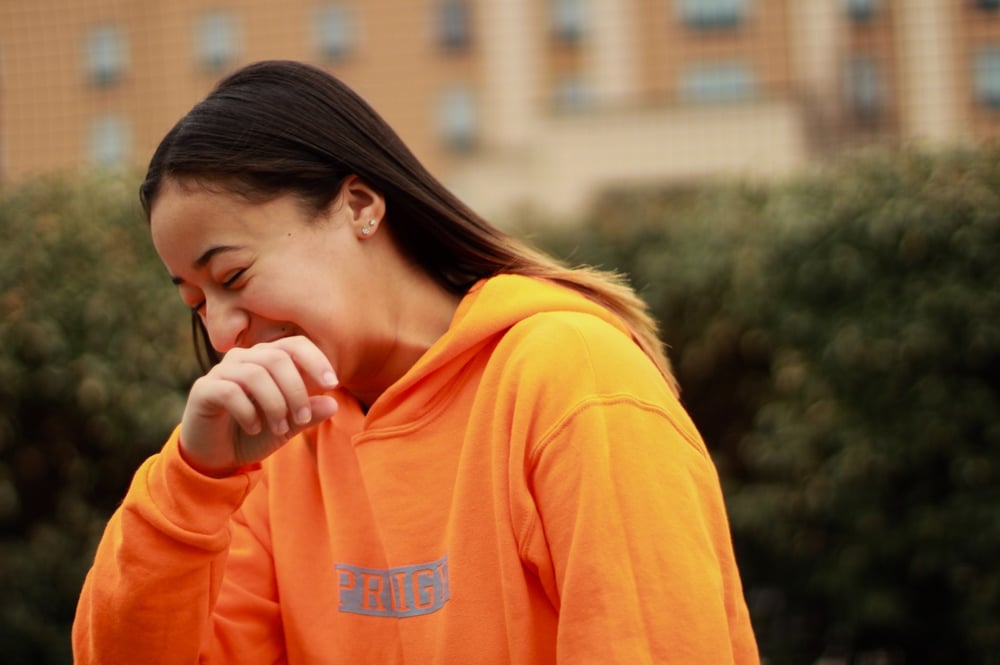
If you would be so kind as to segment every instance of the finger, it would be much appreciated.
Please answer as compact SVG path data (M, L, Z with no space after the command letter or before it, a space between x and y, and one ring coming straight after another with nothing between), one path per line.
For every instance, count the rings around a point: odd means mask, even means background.
M274 347L282 349L290 355L295 363L312 381L321 390L330 390L338 385L336 374L328 358L311 340L303 336L294 336L292 337L282 338L271 343Z
M233 361L248 364L258 365L266 369L283 397L286 409L284 417L288 422L299 425L308 423L311 419L311 415L308 390L300 368L296 365L291 354L282 349L262 344L249 350L241 356L234 356Z
M212 370L213 378L238 385L255 406L257 411L267 423L270 430L278 435L284 435L289 431L290 425L288 418L289 406L285 396L267 367L253 362L232 362L222 363Z
M228 414L237 424L242 429L250 435L256 435L261 431L262 427L256 406L240 384L222 379L210 378L206 376L195 381L192 387L188 403L195 411L195 415L205 419L215 417L220 411Z
M328 395L318 395L309 397L310 403L310 419L307 423L298 424L292 429L288 436L291 437L319 424L335 415L339 409L339 405L333 397Z
M319 395L310 398L310 403L312 415L312 419L309 424L309 427L329 418L336 414L339 409L339 405L335 398L327 395Z

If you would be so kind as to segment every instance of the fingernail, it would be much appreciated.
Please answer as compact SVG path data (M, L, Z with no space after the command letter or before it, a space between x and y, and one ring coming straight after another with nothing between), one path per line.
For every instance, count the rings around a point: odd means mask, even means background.
M311 412L309 408L303 407L295 414L295 419L298 424L303 424L308 423L311 419Z
M331 388L337 386L337 380L336 376L333 372L329 372L324 373L322 377L322 382L324 387Z
M283 420L279 422L275 429L277 434L283 434L289 431L289 425L287 419L283 419Z
M261 429L261 422L255 421L249 426L248 433L251 435L255 435L260 433Z

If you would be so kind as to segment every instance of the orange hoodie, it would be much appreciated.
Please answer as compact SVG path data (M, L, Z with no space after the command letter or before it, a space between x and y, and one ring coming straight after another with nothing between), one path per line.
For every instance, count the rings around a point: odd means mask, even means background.
M121 507L111 519L82 592L72 635L76 663L270 663L488 664L621 663L745 664L759 662L734 556L717 474L696 429L656 369L610 313L569 290L525 277L501 276L480 283L464 298L447 333L363 415L351 397L339 394L339 414L290 442L256 469L224 480L207 478L189 468L179 455L176 435L139 469Z

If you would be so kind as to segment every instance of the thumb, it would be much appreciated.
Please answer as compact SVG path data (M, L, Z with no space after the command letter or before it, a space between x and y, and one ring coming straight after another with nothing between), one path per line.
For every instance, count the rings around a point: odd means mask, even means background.
M334 397L327 395L314 395L309 398L312 415L312 419L306 427L310 427L326 420L336 414L339 409L339 405Z

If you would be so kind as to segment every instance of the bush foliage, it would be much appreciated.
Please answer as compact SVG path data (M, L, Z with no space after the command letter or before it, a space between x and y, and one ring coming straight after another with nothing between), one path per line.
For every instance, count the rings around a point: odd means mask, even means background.
M54 180L32 182L0 193L0 228L5 239L0 248L0 571L0 650L6 663L70 663L68 635L77 596L103 526L141 460L160 446L180 414L185 386L195 371L183 325L185 310L153 252L132 185L120 180L95 179L82 182Z
M608 192L579 225L534 232L538 243L575 262L597 264L627 272L662 323L688 407L714 453L725 488L738 557L762 652L772 665L810 664L823 656L897 663L999 663L1000 646L1000 385L1000 149L940 154L910 152L867 154L776 186L722 183L663 189ZM178 417L195 368L188 341L186 315L152 249L131 185L122 180L37 181L0 193L0 221L6 242L0 249L0 472L0 648L9 663L69 663L68 632L79 588L101 530L140 461L159 447Z

